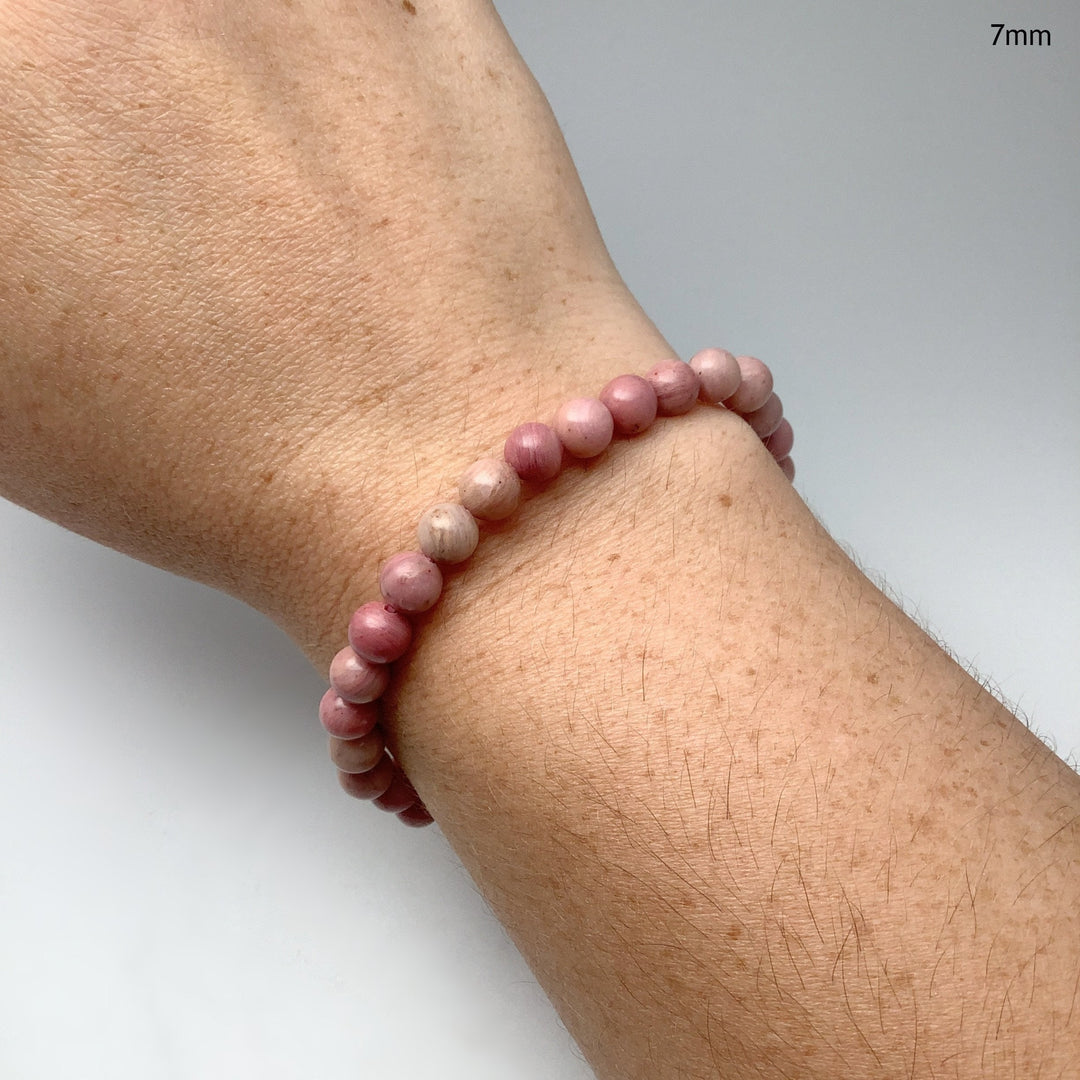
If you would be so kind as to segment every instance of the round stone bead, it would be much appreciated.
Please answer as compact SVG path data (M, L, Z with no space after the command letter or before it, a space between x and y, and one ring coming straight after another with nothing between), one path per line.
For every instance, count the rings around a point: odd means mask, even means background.
M354 612L349 624L348 639L352 648L360 656L375 663L389 663L398 659L406 652L412 639L412 625L406 617L389 604L377 601L371 601L364 604Z
M380 809L393 813L397 813L406 809L418 802L418 795L411 783L399 767L397 767L390 785L385 792L374 800L374 805Z
M417 802L405 810L398 812L397 817L404 825L412 827L422 827L433 823L434 819L422 802Z
M421 551L433 561L454 564L459 563L470 557L476 549L479 539L479 528L473 515L463 506L457 503L443 502L432 506L422 516L418 525L418 538Z
M741 381L737 390L728 398L724 400L724 405L730 409L744 415L763 406L773 391L773 378L770 369L760 360L751 356L738 356L736 360L741 372Z
M793 481L795 474L795 467L791 458L788 456L777 461L779 466L789 481Z
M333 764L343 772L354 774L366 772L373 768L381 759L385 750L384 737L381 729L375 729L364 737L346 740L331 737L329 741L329 755Z
M616 377L606 384L600 393L599 400L611 413L616 431L623 435L634 435L647 429L655 420L658 407L657 394L649 380L635 374L624 374Z
M462 505L474 516L486 520L497 521L507 518L517 509L521 495L521 481L513 466L509 462L493 458L482 458L468 467L461 478L459 484L459 494Z
M781 401L776 394L772 393L763 405L752 412L743 414L743 418L762 440L768 438L776 429L783 418L783 411Z
M654 364L645 375L646 380L651 384L656 393L658 401L658 414L667 416L684 414L690 410L698 399L700 387L700 380L697 374L689 364L677 359L667 359Z
M551 480L561 472L563 449L559 437L549 425L535 422L518 425L509 435L504 446L504 458L515 470L522 480L539 483Z
M699 398L708 404L717 404L723 402L735 393L741 382L741 371L735 356L727 350L716 348L706 348L695 354L688 363L699 377L700 385Z
M382 695L389 682L389 669L383 664L374 663L359 656L350 647L346 647L335 656L331 663L329 674L331 686L344 701L356 704L363 704L373 701Z
M614 423L612 414L598 398L570 398L558 408L551 425L568 452L577 458L590 458L599 455L611 442L614 432Z
M319 717L324 728L329 734L338 738L350 740L363 737L373 730L378 722L379 716L378 706L374 703L351 703L341 697L332 686L322 697L319 708Z
M777 460L781 460L789 455L794 443L794 436L791 424L785 417L770 436L764 440L764 445Z
M396 767L394 761L385 752L373 768L362 773L352 774L339 770L338 775L339 784L350 795L359 799L369 800L377 798L386 792L393 780Z
M430 609L437 601L442 591L442 575L437 565L422 552L407 551L396 554L386 561L381 568L379 581L381 594L387 603L403 612L418 613Z

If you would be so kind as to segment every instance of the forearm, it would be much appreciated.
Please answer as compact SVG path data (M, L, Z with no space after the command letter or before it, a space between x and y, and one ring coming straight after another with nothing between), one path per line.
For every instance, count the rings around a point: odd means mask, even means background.
M466 572L453 578L399 677L386 721L392 749L517 941L602 1077L767 1074L1066 1075L1077 1045L1077 779L868 583L816 523L740 420L703 407L574 468L485 540ZM431 5L236 7L0 4L3 145L0 174L0 494L134 556L228 590L276 619L324 672L354 606L374 596L379 561L412 542L416 519L477 455L497 449L510 428L670 352L610 266L553 119L487 3Z
M1080 1056L1080 905L1080 780L869 582L826 535L739 419L700 408L609 450L596 466L572 469L483 544L466 572L453 578L397 684L386 725L403 766L603 1078L732 1075L1074 1075ZM344 543L325 644L310 653L320 666L340 646L350 607L374 594L368 566L340 596L355 560ZM567 347L585 392L641 362ZM521 400L513 420L498 406L485 426L497 438L530 413ZM383 550L408 546L411 517ZM457 468L483 448L464 439ZM424 483L412 510L441 494ZM478 381L476 409L491 406Z

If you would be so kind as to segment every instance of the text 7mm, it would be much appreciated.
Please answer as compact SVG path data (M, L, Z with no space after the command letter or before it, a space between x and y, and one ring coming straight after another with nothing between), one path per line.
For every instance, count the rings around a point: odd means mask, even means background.
M1008 45L1051 45L1051 34L1050 30L1035 29L1027 30L1023 29L1005 28L1005 24L991 24L991 29L996 31L991 45L1003 44ZM1000 40L1004 31L1004 41Z

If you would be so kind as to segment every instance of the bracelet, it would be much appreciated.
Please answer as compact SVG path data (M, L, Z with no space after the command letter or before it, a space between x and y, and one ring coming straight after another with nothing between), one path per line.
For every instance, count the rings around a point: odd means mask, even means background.
M697 352L688 363L677 359L660 360L645 375L627 374L611 379L596 398L573 398L560 405L550 424L531 422L516 427L505 441L503 459L483 458L468 466L459 482L459 502L439 502L423 513L418 526L418 551L397 552L382 565L379 577L381 600L369 601L355 611L348 626L348 645L335 656L329 668L330 688L320 701L319 714L323 727L332 736L331 755L344 791L395 814L405 825L420 827L434 820L400 766L386 749L377 702L390 683L392 663L405 654L413 639L413 628L408 616L428 611L437 603L444 585L440 564L453 566L471 557L480 539L478 520L501 521L514 513L522 498L522 483L542 484L555 478L564 467L564 450L573 458L591 459L604 452L616 433L631 437L647 429L658 416L685 415L698 400L736 412L755 431L789 480L794 479L794 465L789 455L794 439L767 365L753 356L736 356L724 349L708 348Z

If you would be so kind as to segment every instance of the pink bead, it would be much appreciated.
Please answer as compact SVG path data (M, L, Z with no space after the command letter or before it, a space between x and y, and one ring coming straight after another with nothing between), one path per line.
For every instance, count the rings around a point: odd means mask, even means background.
M346 740L331 737L329 741L329 755L332 763L343 772L353 774L367 772L377 764L383 755L385 747L383 732L377 728L364 737Z
M676 359L667 359L654 364L645 375L646 380L651 384L656 393L658 401L658 414L667 416L684 414L690 410L698 399L700 384L699 376L688 364Z
M384 665L375 663L358 656L350 647L346 647L335 656L331 663L329 676L332 688L347 702L358 704L368 703L380 697L389 683L389 669Z
M723 401L725 406L741 414L752 412L764 405L773 389L773 377L769 368L760 360L751 356L740 356L735 358L741 373L741 383L733 395Z
M772 393L763 405L752 412L743 414L743 418L762 440L766 439L776 430L783 418L783 411L781 401L776 394Z
M789 455L794 443L794 436L792 427L785 417L780 423L772 434L764 440L764 445L778 461Z
M355 775L338 770L339 785L350 795L355 798L368 800L377 798L387 791L393 781L396 767L392 758L384 752L378 763L370 770Z
M580 458L590 458L599 455L611 442L614 431L613 415L597 398L573 398L563 403L556 412L552 425L560 440L570 454Z
M562 466L563 448L558 436L550 426L535 421L517 426L511 433L504 444L504 458L515 470L522 480L538 483L549 481L560 473Z
M607 383L599 395L599 399L612 415L615 429L622 435L633 435L645 430L655 421L658 405L656 392L648 381L639 375L625 374L616 377Z
M734 355L727 350L716 348L706 348L695 354L689 362L691 367L699 377L701 385L699 395L701 400L711 404L721 403L733 395L739 387L742 378L740 368Z
M521 481L513 466L507 461L494 458L482 458L472 464L463 474L459 482L459 496L461 504L476 518L493 521L503 520L517 509L521 495Z
M363 737L373 730L378 722L379 716L378 706L373 703L351 703L342 698L332 686L322 697L319 708L319 715L322 725L329 734L341 739L353 739Z
M412 638L412 626L408 619L391 605L377 601L371 601L364 604L354 612L349 624L348 637L351 647L360 656L376 663L390 663L401 657L407 650Z
M795 467L791 457L784 457L778 461L778 464L789 481L793 481L795 474Z
M382 565L379 581L381 593L386 602L401 611L412 613L424 612L434 606L440 596L443 582L441 572L436 563L420 552L406 551L394 555Z
M417 802L405 810L398 812L397 817L404 825L412 827L421 827L432 824L434 819L423 803Z
M418 801L418 796L411 783L399 767L396 767L392 782L385 792L374 800L374 805L380 809L393 813L397 813L407 809Z

